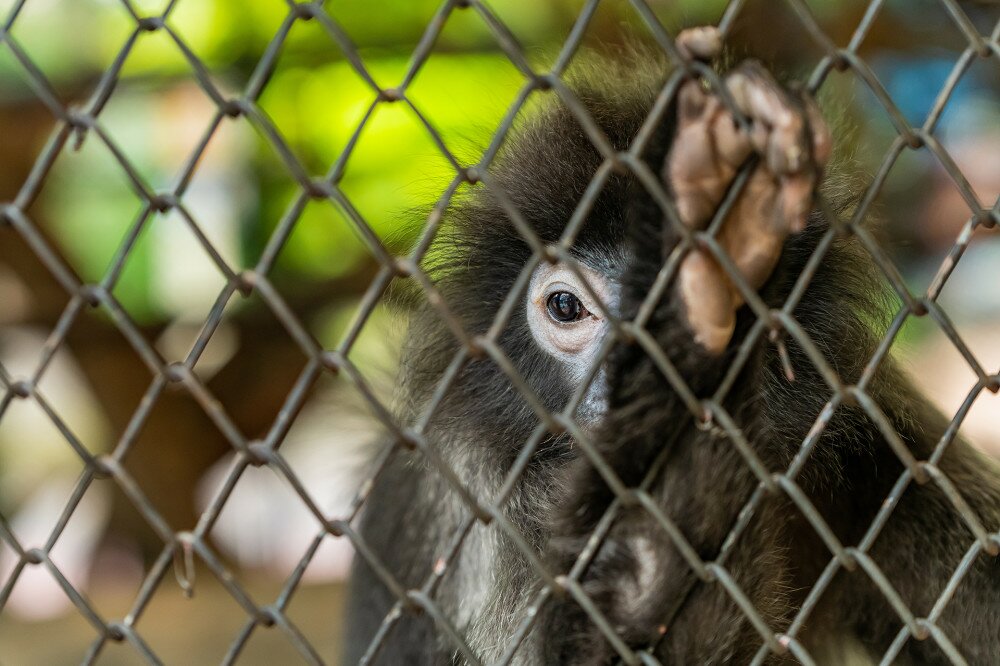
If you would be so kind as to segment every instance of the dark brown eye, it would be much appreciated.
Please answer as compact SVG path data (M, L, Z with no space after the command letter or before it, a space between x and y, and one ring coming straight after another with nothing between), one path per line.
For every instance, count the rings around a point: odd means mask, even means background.
M556 321L562 323L568 323L582 319L589 314L577 296L569 292L561 291L550 295L547 301L547 309L550 316Z

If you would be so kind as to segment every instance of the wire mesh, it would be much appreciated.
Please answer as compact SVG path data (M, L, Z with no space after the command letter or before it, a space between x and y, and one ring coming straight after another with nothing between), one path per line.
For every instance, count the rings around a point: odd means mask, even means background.
M205 565L245 613L245 625L232 639L225 663L237 660L255 631L280 631L309 664L325 661L285 611L322 541L347 538L397 599L366 655L374 658L404 613L427 613L454 650L473 664L480 660L456 623L440 607L434 595L476 521L492 523L517 545L544 583L519 622L501 661L512 662L550 597L568 593L579 602L625 663L655 663L652 653L629 647L579 583L623 506L639 506L666 532L694 573L690 586L722 586L760 634L759 664L771 654L791 654L804 664L814 661L798 638L817 603L840 569L860 570L878 586L897 614L902 627L882 662L891 663L910 640L934 640L953 663L964 663L962 652L935 623L979 553L1000 553L997 525L983 525L938 463L960 426L964 413L957 412L930 459L915 459L867 390L874 372L907 319L930 316L960 352L978 379L967 400L1000 387L1000 375L983 368L936 300L977 228L993 228L1000 219L1000 206L981 201L934 131L958 83L976 60L1000 58L1000 23L988 35L980 34L955 0L939 0L968 43L922 125L911 125L859 51L884 3L871 1L845 47L836 46L803 0L785 1L823 56L804 85L815 94L832 71L852 73L873 93L897 132L896 137L849 220L819 202L831 226L783 307L772 311L742 279L714 236L734 197L726 200L705 232L690 232L677 219L668 194L641 158L649 132L642 132L626 152L616 151L563 78L600 3L586 1L551 70L540 72L499 16L481 0L443 0L396 87L379 87L349 35L318 2L288 2L287 16L264 51L244 89L232 97L215 85L212 73L172 26L173 1L158 15L144 15L128 0L120 3L132 22L130 33L83 105L66 107L12 31L26 2L19 0L3 20L0 43L15 58L26 81L58 123L15 198L0 205L0 224L13 228L66 293L69 299L32 373L15 377L0 365L0 420L14 401L35 401L46 413L85 466L74 491L46 542L23 543L0 514L0 539L18 555L12 575L0 584L0 613L24 569L45 567L95 632L83 662L92 663L110 642L130 644L137 656L153 664L161 661L136 627L157 587L169 575L190 586L195 558ZM716 394L702 401L685 383L644 327L644 309L636 321L612 321L613 337L633 339L654 359L696 420L706 420L741 450L760 483L711 559L700 556L648 491L666 459L661 455L638 487L628 488L573 419L583 390L560 413L550 413L496 342L535 265L556 259L580 269L571 252L576 234L611 172L630 170L654 196L686 240L679 253L697 243L709 249L731 275L757 319ZM396 446L417 450L473 509L471 518L455 535L420 588L408 588L387 569L356 528L371 483L392 452L383 454L348 511L332 517L312 498L280 450L284 438L311 385L324 373L352 381ZM162 32L181 53L214 106L214 116L173 189L155 191L102 123L102 112L115 92L125 60L142 32ZM300 189L254 267L243 271L233 268L214 247L185 203L185 192L212 137L224 118L243 119L264 136ZM346 162L373 111L380 105L405 105L416 115L453 171L453 178L425 223L413 252L398 257L369 225L341 187ZM306 21L317 23L376 97L339 159L323 177L313 178L258 102L294 25ZM226 281L190 353L182 362L168 363L147 340L113 292L140 230L157 212L178 211ZM478 164L463 164L407 92L448 20L458 11L473 14L489 28L498 46L526 80ZM558 243L546 245L493 181L488 168L530 96L539 90L551 90L578 121L604 160ZM460 186L479 183L493 189L534 255L484 336L466 332L422 265L425 254L442 225L442 213ZM101 281L84 283L28 213L59 154L94 140L108 147L143 208ZM442 396L469 361L486 356L504 370L540 420L497 496L483 503L464 487L459 473L435 449L424 431ZM36 388L81 312L102 309L149 370L149 385L113 451L94 455ZM343 344L328 350L313 336L268 277L308 201L329 200L343 212L379 265ZM308 359L269 433L259 441L247 439L193 368L222 321L227 303L254 294L260 297ZM164 518L123 464L159 397L171 387L188 392L237 453L226 480L192 529L177 531ZM410 281L424 291L461 345L416 424L404 425L378 398L350 358L351 347L372 312L395 281ZM547 432L570 432L616 495L589 544L570 571L552 571L502 510L512 487ZM856 235L901 301L890 328L857 384L845 384L796 321L794 310L836 234ZM49 554L91 483L111 478L163 544L125 617L105 617L62 573ZM766 334L793 337L828 381L833 394L787 470L769 472L722 403L753 347ZM208 537L239 479L250 466L267 466L283 477L320 524L313 542L271 603L257 604ZM927 150L949 175L969 208L966 224L925 293L912 293L889 258L862 224L896 160L911 150ZM859 544L841 544L796 481L836 408L850 402L869 414L905 468ZM784 494L832 551L829 562L788 627L771 627L734 581L727 560L754 510L768 497ZM868 552L908 484L937 483L974 537L935 606L925 617L911 611ZM668 103L688 75L703 76L715 90L725 90L714 71L680 58L674 40L645 0L630 1L675 70L657 99ZM680 262L676 253L649 295L649 304L659 300ZM725 37L746 3L729 1L717 24ZM591 369L591 378L611 347L608 343Z

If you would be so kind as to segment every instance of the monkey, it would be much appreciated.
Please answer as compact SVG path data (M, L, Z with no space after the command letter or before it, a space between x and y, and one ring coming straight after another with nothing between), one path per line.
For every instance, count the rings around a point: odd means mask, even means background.
M711 85L695 66L717 58L722 38L714 27L680 32L675 45L689 69L671 80L674 69L650 54L603 62L572 80L571 95L588 114L583 122L569 103L542 106L513 128L478 187L452 201L424 267L436 293L413 311L401 360L399 436L365 493L348 596L344 663L427 664L606 664L638 654L663 664L877 663L888 653L895 664L994 663L1000 656L1000 540L1000 470L953 431L880 346L894 305L878 267L856 231L833 222L854 210L857 191L832 160L832 134L811 96L780 84L754 60L738 63ZM970 523L955 508L955 495L974 520Z

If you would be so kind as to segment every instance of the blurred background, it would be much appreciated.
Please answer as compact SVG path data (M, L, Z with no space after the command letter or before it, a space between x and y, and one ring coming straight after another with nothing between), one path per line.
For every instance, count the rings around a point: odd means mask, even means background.
M43 77L61 106L99 111L100 124L151 192L171 192L188 179L182 199L191 219L174 210L142 217L143 204L119 160L97 136L69 141L22 212L85 284L111 279L112 293L140 334L168 363L186 358L227 281L219 261L235 272L255 267L302 190L272 142L243 117L222 117L181 47L163 30L139 32L122 62L116 62L137 26L134 16L159 16L170 6L168 24L228 99L266 80L257 102L310 177L321 177L340 161L342 192L390 251L403 255L421 232L420 217L407 213L435 203L455 174L424 124L405 104L378 104L354 139L376 96L317 20L293 22L268 79L253 74L290 13L283 0L0 0L0 202L14 202L59 123L36 82ZM124 436L135 437L124 465L174 531L192 529L232 467L232 446L195 399L185 390L165 390L140 423L132 422L154 377L105 309L84 308L68 325L59 325L71 298L12 224L0 224L0 522L26 547L42 547L59 528L50 559L106 620L125 617L164 544L112 480L94 480L65 524L61 518L85 467L71 442L95 454L110 452ZM408 89L407 96L462 164L474 164L525 82L478 13L456 9ZM341 206L315 199L306 203L268 276L291 310L327 350L342 346L379 265ZM309 360L259 296L235 296L194 370L247 440L266 436ZM247 469L210 533L210 542L259 606L274 602L321 526L284 480L266 467ZM324 374L310 384L281 451L326 516L347 511L378 438L378 427L353 383ZM939 160L927 149L901 153L875 199L883 244L914 293L923 294L967 225L971 211ZM969 41L938 0L888 0L858 50L911 125L922 125ZM16 551L0 537L0 665L79 663L97 635L44 566L18 567ZM136 626L150 648L167 663L217 663L246 622L246 614L210 573L195 568L195 597L186 600L173 571L163 576ZM994 206L1000 191L1000 58L974 58L946 106L934 134L985 206ZM389 89L402 82L423 32L442 4L436 0L342 0L323 7L354 44L376 84ZM987 373L1000 368L1000 238L980 227L937 300ZM897 135L889 117L859 77L833 71L821 88L822 105L835 124L838 150L870 182ZM738 56L753 55L793 78L805 81L823 53L783 1L748 0L736 19L731 45ZM342 585L352 552L345 539L325 538L310 561L286 613L325 660L336 661ZM930 317L909 320L892 349L944 413L954 415L976 383L975 372ZM583 3L579 0L502 0L490 4L540 72L550 68ZM403 316L382 304L364 322L349 354L377 397L390 400ZM584 48L607 51L651 37L627 0L607 0L601 4L584 38ZM858 0L806 0L809 8L834 45L847 46L869 4ZM650 0L651 8L668 29L719 21L726 4L721 0ZM986 391L972 405L961 431L985 450L1000 456L1000 399ZM257 630L240 656L244 663L294 663L301 658L279 630ZM963 1L961 7L981 35L995 37L1000 4ZM32 399L13 399L11 383L35 374L54 347ZM141 657L126 644L108 644L98 663L141 663ZM92 98L106 72L120 65L119 81L106 101ZM196 229L218 250L213 258L195 236ZM189 162L209 136L189 180Z

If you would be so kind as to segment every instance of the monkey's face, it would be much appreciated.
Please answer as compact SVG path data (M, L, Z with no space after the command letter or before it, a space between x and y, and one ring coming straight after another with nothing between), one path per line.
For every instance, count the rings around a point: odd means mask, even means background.
M526 319L533 339L541 350L556 360L565 381L576 387L587 379L607 330L608 308L613 313L617 310L619 289L616 282L605 274L581 264L575 269L563 263L552 264L542 263L534 271L527 292L525 306ZM600 371L586 393L578 415L585 425L593 425L605 411L607 385Z

